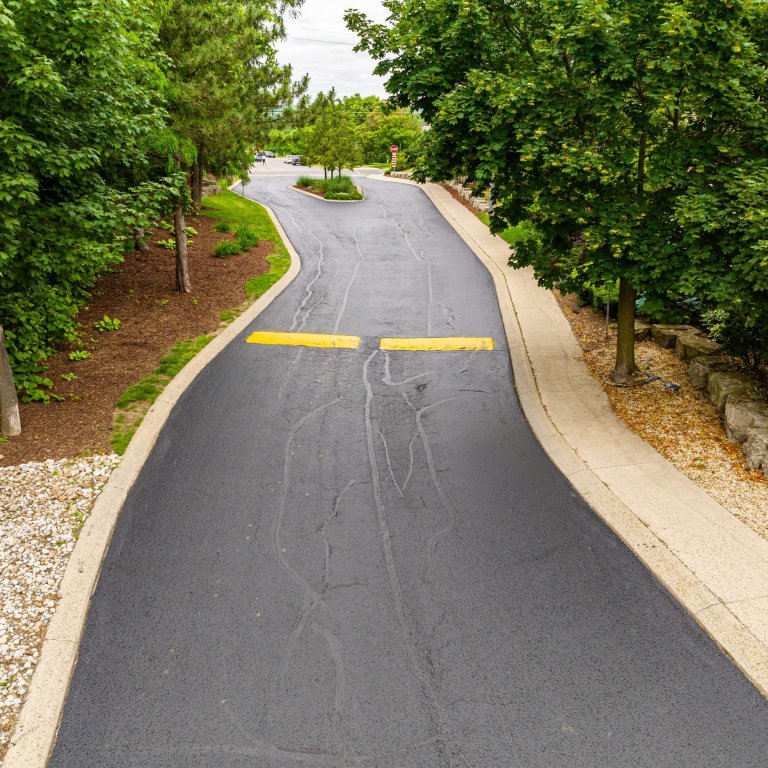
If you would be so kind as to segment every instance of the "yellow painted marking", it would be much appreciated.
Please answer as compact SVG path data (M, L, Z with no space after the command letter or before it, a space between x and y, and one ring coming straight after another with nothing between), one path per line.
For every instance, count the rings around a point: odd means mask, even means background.
M247 343L267 345L301 346L310 347L356 349L361 345L361 337L351 336L324 334L277 332L254 332L246 339Z
M464 337L434 337L430 338L382 338L380 342L380 349L392 351L449 351L482 350L490 351L494 349L494 343L492 338Z

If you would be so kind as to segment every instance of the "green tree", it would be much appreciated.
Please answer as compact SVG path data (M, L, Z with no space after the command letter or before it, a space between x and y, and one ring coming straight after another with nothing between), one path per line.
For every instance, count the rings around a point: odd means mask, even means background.
M354 127L339 103L326 108L315 123L308 137L304 158L307 164L318 164L323 167L326 177L329 170L332 178L336 170L340 175L344 168L352 169L362 161L362 157Z
M176 169L190 174L192 204L200 205L204 171L246 178L256 147L264 141L273 125L273 112L292 95L291 68L277 64L275 43L284 36L283 13L300 7L304 0L171 0L163 14L160 30L160 45L172 64L168 69L171 130L177 134L179 146L191 143L195 150L193 156L181 151L172 152ZM190 292L191 285L187 263L184 210L186 192L181 187L173 203L177 290Z
M742 179L746 170L754 181L765 164L765 38L755 34L756 2L705 0L696 3L628 0L553 0L539 3L525 2L439 0L426 9L422 2L393 0L384 3L393 13L391 25L374 25L358 13L347 14L348 25L360 34L360 45L376 57L396 103L420 109L432 127L424 141L418 174L443 179L461 169L482 189L494 184L497 202L492 220L495 229L524 221L528 227L510 260L516 266L532 265L539 283L569 289L588 281L598 284L620 283L619 334L613 381L629 384L634 377L634 306L638 289L651 310L671 298L706 293L731 270L737 244L729 256L720 246L702 248L714 219L698 208L707 221L695 231L691 212L713 180ZM759 273L760 256L752 250L750 257Z
M46 399L40 365L60 339L75 337L74 317L98 274L120 259L127 234L149 223L155 193L161 192L162 183L141 181L148 161L144 148L148 136L164 124L162 59L156 54L156 20L152 9L137 0L41 0L35 3L6 0L0 1L0 188L0 283L0 322L17 385L28 398Z

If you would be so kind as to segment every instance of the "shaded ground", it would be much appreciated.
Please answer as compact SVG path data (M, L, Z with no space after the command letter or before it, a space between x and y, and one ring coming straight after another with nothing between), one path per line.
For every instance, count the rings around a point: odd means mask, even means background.
M614 366L616 329L610 326L606 339L604 315L588 307L579 308L577 296L561 296L556 290L555 294L584 351L584 358L590 372L605 390L615 412L623 422L723 506L761 535L768 538L768 479L761 472L748 470L741 448L728 440L718 415L705 392L693 387L687 375L688 364L680 360L673 350L667 350L648 340L636 344L636 360L640 367L680 386L679 394L673 394L658 381L640 387L622 388L611 386L605 382L604 374Z
M22 434L0 444L0 465L14 465L24 462L111 452L110 442L116 400L126 388L151 373L176 341L215 331L220 326L220 312L241 305L246 299L244 285L247 280L270 270L266 258L273 249L272 243L261 241L258 246L238 255L220 259L212 256L213 249L220 240L234 236L213 231L215 220L206 216L189 217L187 224L198 231L189 248L190 268L193 292L187 295L176 292L174 286L174 252L155 243L171 237L169 231L156 231L149 252L128 254L124 262L99 280L90 303L79 315L81 342L65 345L49 362L48 376L55 382L54 392L65 400L48 404L21 404ZM105 315L121 320L117 331L98 332L93 325ZM72 362L67 355L75 349L87 350L93 357ZM78 377L70 382L61 377L73 373Z

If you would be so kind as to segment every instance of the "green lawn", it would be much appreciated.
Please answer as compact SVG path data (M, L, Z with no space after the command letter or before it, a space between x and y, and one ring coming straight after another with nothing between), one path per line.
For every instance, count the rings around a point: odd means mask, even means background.
M222 223L228 224L232 231L247 227L262 241L270 241L274 246L274 251L266 258L270 265L270 271L248 280L245 285L245 293L250 302L255 301L285 274L290 265L290 256L277 230L265 209L256 203L230 191L206 198L203 203L203 212ZM148 409L171 380L214 336L207 335L177 342L153 373L127 389L116 402L117 410L112 438L112 448L119 456L123 454ZM241 307L221 311L221 320L226 323L232 322L242 311Z

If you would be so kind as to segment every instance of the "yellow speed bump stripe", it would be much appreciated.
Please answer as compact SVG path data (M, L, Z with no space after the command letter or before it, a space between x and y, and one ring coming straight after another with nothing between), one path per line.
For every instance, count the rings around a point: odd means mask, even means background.
M361 343L361 337L329 334L297 333L283 332L254 332L245 341L252 344L315 347L328 348L357 349Z
M382 338L380 342L380 349L392 351L449 351L482 350L490 351L494 349L494 342L492 338L472 337L433 337L429 338Z

